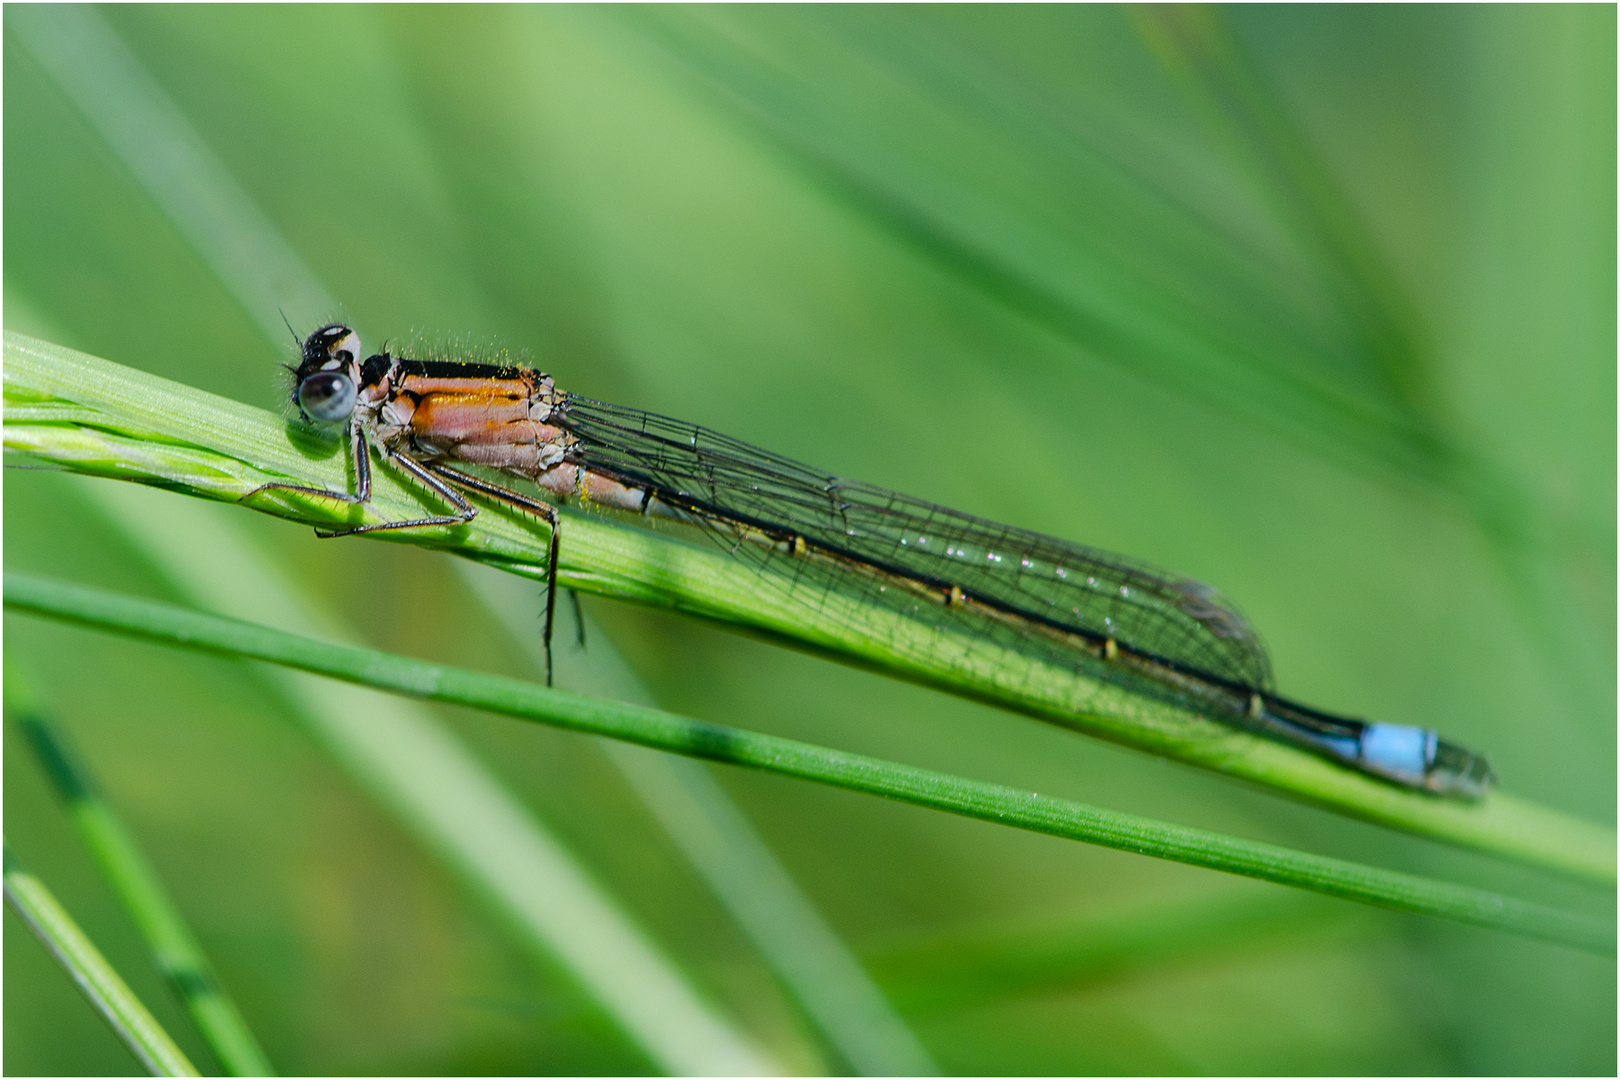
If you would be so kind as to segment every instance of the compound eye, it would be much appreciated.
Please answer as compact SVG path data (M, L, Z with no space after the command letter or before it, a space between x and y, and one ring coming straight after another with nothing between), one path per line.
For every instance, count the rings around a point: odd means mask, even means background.
M344 373L337 371L321 371L306 378L299 384L298 395L299 405L308 415L318 420L332 422L347 419L355 408L357 393L354 382Z

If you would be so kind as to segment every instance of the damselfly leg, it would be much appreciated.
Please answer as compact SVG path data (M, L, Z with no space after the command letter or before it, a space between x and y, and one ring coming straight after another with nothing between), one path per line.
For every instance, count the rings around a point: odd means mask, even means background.
M584 619L584 614L578 592L570 589L568 593L573 611L575 621L577 646L582 652L586 647L586 631Z
M421 463L403 453L395 452L387 455L456 509L456 514L438 515L396 522L373 523L336 530L315 529L316 535L324 539L381 531L464 524L476 516L477 511L462 495L433 474ZM356 473L356 489L353 493L279 482L272 482L257 487L242 497L245 501L266 490L283 490L329 498L351 505L362 505L370 502L372 485L369 448L363 433L355 428L352 432L351 443Z
M323 539L389 531L464 524L476 517L477 510L457 488L473 492L546 520L550 530L546 582L546 605L543 638L546 660L546 685L552 685L552 643L560 547L560 516L555 507L442 464L421 462L405 453L396 450L385 455L454 508L456 512L394 522L371 523L340 530L314 529L317 536ZM242 497L244 501L266 490L282 490L329 498L354 506L370 503L372 484L369 447L362 431L351 424L351 443L356 469L356 489L353 493L279 482L265 483Z
M546 606L543 639L546 661L546 682L549 687L552 683L552 643L555 613L560 546L560 515L557 508L546 502L528 497L501 486L490 483L470 474L440 463L431 463L424 467L451 483L516 509L543 518L551 528L546 578Z

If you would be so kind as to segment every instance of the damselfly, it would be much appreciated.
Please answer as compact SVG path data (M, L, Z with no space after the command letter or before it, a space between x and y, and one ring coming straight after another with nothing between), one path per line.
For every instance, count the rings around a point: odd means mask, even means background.
M561 522L556 506L467 472L468 465L527 479L554 498L692 525L761 568L762 578L848 593L893 612L1034 655L1049 663L1112 672L1138 686L1145 680L1229 723L1277 737L1397 784L1463 798L1481 798L1495 780L1487 759L1424 728L1341 717L1304 706L1274 693L1267 654L1246 619L1210 587L1130 559L972 516L892 491L831 475L699 426L561 391L549 376L524 366L363 354L358 335L346 325L321 326L302 343L292 400L305 420L346 425L355 467L355 491L341 492L284 484L265 485L358 504L370 499L372 447L446 502L450 513L321 532L326 537L464 523L477 514L464 490L537 515L551 526L545 635L549 656Z

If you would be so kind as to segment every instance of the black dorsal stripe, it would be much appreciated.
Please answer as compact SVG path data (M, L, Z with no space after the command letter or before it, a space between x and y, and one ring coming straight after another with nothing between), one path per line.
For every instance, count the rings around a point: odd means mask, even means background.
M447 378L509 380L539 375L533 369L512 365L496 365L466 361L412 360L400 359L398 363L402 374L431 378Z

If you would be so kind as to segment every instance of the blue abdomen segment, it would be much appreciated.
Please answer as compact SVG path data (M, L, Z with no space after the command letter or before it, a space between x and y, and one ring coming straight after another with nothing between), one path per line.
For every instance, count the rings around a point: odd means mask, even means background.
M1440 795L1471 800L1483 798L1495 782L1495 774L1486 756L1440 738L1434 730L1415 726L1370 722L1324 713L1268 694L1258 697L1257 719L1269 732L1387 780Z
M1431 729L1385 723L1368 723L1361 734L1358 758L1364 768L1414 786L1427 787L1427 778L1435 763L1439 740L1437 733Z

